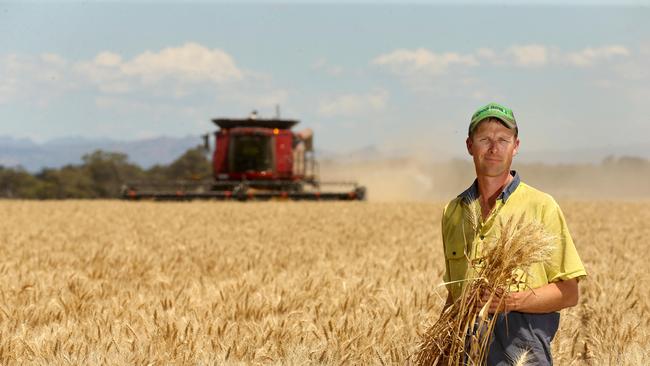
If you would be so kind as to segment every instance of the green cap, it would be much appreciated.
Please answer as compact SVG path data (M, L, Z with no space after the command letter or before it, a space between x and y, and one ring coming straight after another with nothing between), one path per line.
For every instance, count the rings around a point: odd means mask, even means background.
M494 117L500 119L504 125L511 129L516 129L517 127L516 121L513 113L511 109L497 103L490 103L478 109L472 116L468 134L471 134L478 124L482 120L489 117Z

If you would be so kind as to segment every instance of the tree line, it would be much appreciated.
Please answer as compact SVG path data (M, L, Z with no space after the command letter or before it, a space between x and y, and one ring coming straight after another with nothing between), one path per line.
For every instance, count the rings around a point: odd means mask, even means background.
M95 198L114 198L120 195L123 184L130 181L157 181L180 180L194 180L207 179L211 177L211 164L202 145L188 150L184 154L168 165L155 165L148 169L144 169L137 165L130 162L127 154L97 150L82 157L82 163L67 165L57 169L51 168L45 168L34 174L28 172L20 167L5 167L0 164L0 198L41 199Z

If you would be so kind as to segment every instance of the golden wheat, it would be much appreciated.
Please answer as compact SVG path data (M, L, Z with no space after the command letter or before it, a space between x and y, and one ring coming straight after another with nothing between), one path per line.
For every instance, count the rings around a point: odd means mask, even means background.
M71 364L186 364L190 365L235 364L406 364L428 323L439 315L446 295L444 288L435 288L442 280L443 264L440 234L440 204L321 203L136 203L113 201L28 202L1 201L0 212L0 364L66 365ZM650 203L578 202L562 205L590 277L581 283L580 306L564 311L560 329L552 347L557 364L648 364L650 303L644 291L650 286L646 260L650 253L646 238L650 237Z

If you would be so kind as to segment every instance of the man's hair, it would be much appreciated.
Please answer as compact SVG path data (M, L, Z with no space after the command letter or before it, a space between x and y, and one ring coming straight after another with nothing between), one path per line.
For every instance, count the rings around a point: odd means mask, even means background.
M467 137L472 138L474 133L478 128L481 124L488 122L496 122L500 123L504 126L509 128L501 119L494 117L488 117L484 119L478 122L478 123L472 131ZM514 136L516 140L518 137L518 127L514 127Z

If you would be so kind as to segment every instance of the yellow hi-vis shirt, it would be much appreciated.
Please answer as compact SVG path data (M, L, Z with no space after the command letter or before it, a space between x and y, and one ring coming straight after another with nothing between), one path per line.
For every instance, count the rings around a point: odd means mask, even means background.
M538 220L556 239L556 245L548 262L534 264L529 270L529 275L524 277L526 283L510 290L514 291L522 291L529 288L534 289L553 282L586 276L586 271L580 259L566 224L564 216L559 206L551 196L521 182L519 174L512 170L513 179L500 195L494 208L486 219L481 220L475 234L465 212L467 206L463 203L479 197L477 181L468 189L445 206L442 219L442 233L446 268L444 280L454 300L460 296L467 279L475 277L473 269L469 267L467 259L472 260L479 257L484 243L493 241L499 233L501 225L510 217L518 218L523 215L526 220Z

